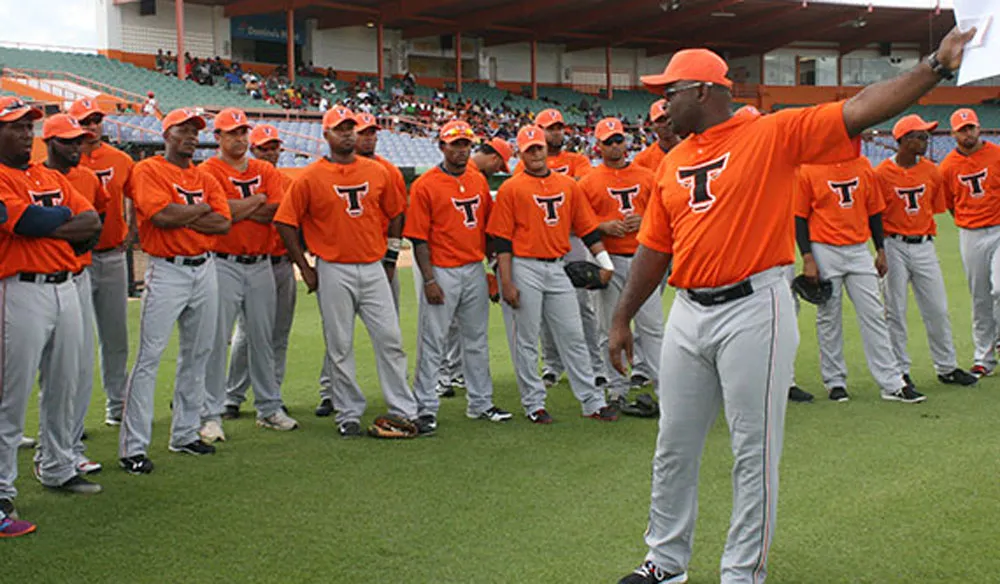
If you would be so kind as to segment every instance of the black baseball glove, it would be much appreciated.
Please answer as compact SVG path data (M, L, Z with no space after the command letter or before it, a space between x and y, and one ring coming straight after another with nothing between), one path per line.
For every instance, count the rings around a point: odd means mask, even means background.
M574 287L592 290L605 288L606 284L602 283L600 276L601 268L596 264L585 261L573 261L566 264L564 269Z
M653 418L659 416L659 409L657 401L649 393L644 393L637 396L633 403L622 406L621 411L625 415L644 418Z
M816 305L821 305L831 298L832 294L832 283L827 280L820 280L814 283L809 280L803 275L799 275L793 279L791 287L794 292L801 298L806 301Z

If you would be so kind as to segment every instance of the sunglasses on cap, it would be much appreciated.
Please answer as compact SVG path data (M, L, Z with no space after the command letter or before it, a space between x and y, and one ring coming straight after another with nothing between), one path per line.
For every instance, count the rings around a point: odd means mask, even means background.
M459 136L463 136L467 137L471 139L475 137L475 134L471 128L465 128L453 127L442 133L442 137L446 137L449 138Z
M8 104L6 108L0 110L0 117L5 116L14 112L21 109L28 107L26 103L20 100L14 100Z
M668 101L675 95L681 92L702 87L710 87L715 84L708 82L695 82L686 85L672 86L665 89L663 95Z
M605 146L610 146L624 143L626 138L622 135L618 134L611 137L601 142Z

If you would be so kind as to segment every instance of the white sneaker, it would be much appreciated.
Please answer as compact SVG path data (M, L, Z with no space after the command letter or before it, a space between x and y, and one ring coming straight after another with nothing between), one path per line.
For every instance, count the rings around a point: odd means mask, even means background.
M200 436L205 443L210 444L218 441L223 442L227 439L220 423L214 420L210 420L204 423L199 433Z
M76 463L76 470L79 475L86 475L99 473L103 468L102 464L86 459Z
M276 412L267 418L257 418L256 423L257 427L270 429L280 431L290 431L296 429L298 425L297 421L289 416L280 409Z

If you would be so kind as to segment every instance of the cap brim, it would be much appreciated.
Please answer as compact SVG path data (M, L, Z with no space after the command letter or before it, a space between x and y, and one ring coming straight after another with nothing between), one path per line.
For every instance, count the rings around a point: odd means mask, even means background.
M564 126L566 125L564 121L565 120L557 120L550 122L547 124L537 123L538 127L543 128L541 129L546 129L557 124L561 124Z
M968 121L956 126L952 125L952 131L959 131L963 129L968 126L980 127L979 123L975 121Z
M47 138L57 138L65 140L72 140L81 137L94 137L94 134L91 132L82 129L80 130L75 130L54 134Z
M546 142L543 140L532 140L525 144L518 144L518 151L523 152L533 146L546 146Z
M175 126L181 125L193 120L197 122L198 128L199 130L207 128L207 122L200 115L194 115L189 117L181 119L177 121L170 124L164 128L164 132Z
M13 111L0 118L0 122L8 123L17 121L27 116L32 121L40 119L45 116L40 109L28 106L27 105L25 108Z
M279 138L269 138L265 140L259 140L251 142L251 146L258 147L273 142L277 142L280 144L284 142Z
M243 124L239 124L231 127L219 128L215 126L214 131L226 132L230 132L242 128L246 128L251 131L252 127L248 122Z
M439 137L439 141L440 140L446 143L453 143L460 140L466 140L470 142L470 143L474 142L474 137L469 136L465 135L457 135L455 136L443 137Z
M655 91L662 91L668 84L678 81L664 74L658 74L656 75L640 76L640 82L648 89Z

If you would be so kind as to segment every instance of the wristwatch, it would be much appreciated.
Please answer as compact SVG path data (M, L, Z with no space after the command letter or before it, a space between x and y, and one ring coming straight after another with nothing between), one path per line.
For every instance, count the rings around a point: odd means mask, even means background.
M940 62L935 52L928 57L928 63L934 73L938 75L940 78L949 80L954 78L954 70L950 69Z

